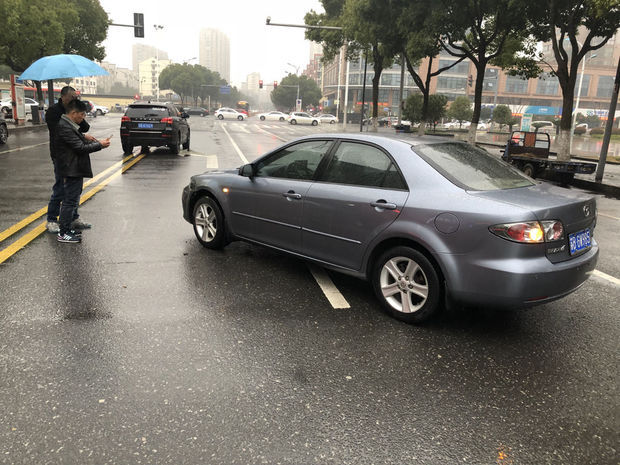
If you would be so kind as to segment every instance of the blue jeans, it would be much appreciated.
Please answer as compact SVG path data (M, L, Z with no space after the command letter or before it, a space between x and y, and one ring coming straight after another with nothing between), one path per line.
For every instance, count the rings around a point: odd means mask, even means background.
M63 185L63 190L64 194L62 198L62 204L60 210L59 220L60 228L60 234L63 234L71 230L71 224L74 219L74 213L78 206L83 186L83 177L62 177Z
M61 206L61 202L64 196L63 179L58 173L57 161L53 160L55 182L52 188L52 194L48 205L47 214L47 222L57 222L60 212ZM73 213L73 221L79 217L77 205Z

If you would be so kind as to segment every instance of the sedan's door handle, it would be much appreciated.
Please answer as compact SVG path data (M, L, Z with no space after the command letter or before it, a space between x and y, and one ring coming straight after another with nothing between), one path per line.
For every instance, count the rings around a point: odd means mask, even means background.
M371 202L370 204L372 207L384 209L389 210L395 210L397 207L397 205L393 203L389 203L383 200L379 200L375 202Z
M302 195L294 192L295 191L290 191L286 193L281 194L285 197L291 199L301 199L302 197Z

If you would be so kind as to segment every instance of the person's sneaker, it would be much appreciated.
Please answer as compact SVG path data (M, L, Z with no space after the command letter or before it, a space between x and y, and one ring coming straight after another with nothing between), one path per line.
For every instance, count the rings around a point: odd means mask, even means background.
M81 242L81 235L76 234L75 231L70 231L63 234L58 233L57 237L57 241L59 242L68 243L77 243Z
M46 226L49 233L58 234L60 231L59 223L57 222L52 221L48 221Z
M80 218L75 219L71 224L71 229L78 230L90 229L93 225L89 223L84 221Z

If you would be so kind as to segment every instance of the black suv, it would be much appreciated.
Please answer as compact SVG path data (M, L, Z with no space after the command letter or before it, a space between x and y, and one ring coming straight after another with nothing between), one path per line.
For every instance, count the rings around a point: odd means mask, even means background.
M190 129L187 122L188 114L180 111L176 106L170 103L135 103L129 105L121 121L120 131L122 148L125 154L131 154L134 146L150 147L168 146L173 154L178 154L181 144L185 150L190 148Z

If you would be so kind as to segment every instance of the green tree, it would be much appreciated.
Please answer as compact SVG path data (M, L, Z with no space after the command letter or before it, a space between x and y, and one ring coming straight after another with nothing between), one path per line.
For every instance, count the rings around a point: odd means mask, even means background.
M271 93L271 99L275 106L280 109L287 110L295 108L295 104L297 96L297 87L299 84L299 96L304 106L311 105L318 105L322 95L320 89L315 81L304 75L300 76L289 74L286 77L282 78L278 86Z
M422 111L424 96L419 93L415 93L408 96L405 103L405 107L403 113L404 118L414 123L419 123L423 121L423 116Z
M195 80L197 80L197 73L194 72L193 66L186 63L182 64L173 63L167 66L160 72L159 79L159 85L160 89L171 89L181 97L182 104L184 104L187 97L192 95L192 93L201 84Z
M363 50L368 54L374 70L372 82L373 91L372 96L372 108L373 130L377 129L379 83L382 71L389 66L396 52L396 28L393 27L397 19L397 8L386 7L385 0L321 0L326 13L319 14L313 11L305 15L306 24L336 26L343 27L342 31L329 31L317 29L311 29L306 32L306 37L311 40L322 43L324 47L324 60L332 60L339 51L341 46L346 45L345 57L355 59L359 56L359 52ZM398 46L398 51L403 47Z
M508 125L511 132L512 132L512 126L517 123L518 119L512 116L512 112L507 105L497 105L493 111L492 120L500 125L500 131L504 125Z
M1 0L0 5L0 17L3 23L0 29L0 64L6 64L16 72L21 72L38 59L45 56L63 53L79 54L90 59L102 60L106 53L101 43L106 39L109 20L98 0ZM41 83L35 80L40 102L42 100ZM50 104L54 95L50 93Z
M458 121L461 129L463 122L472 120L473 111L471 102L468 97L464 96L459 96L452 103L449 108L447 112L447 116Z
M558 160L570 160L569 146L576 78L580 71L580 63L587 54L604 46L616 32L620 21L620 2L616 0L542 0L534 6L533 1L526 9L532 25L532 32L537 40L551 41L553 56L544 58L546 64L557 77L562 92L563 104L558 141Z
M470 143L474 143L481 110L481 102L485 70L488 64L496 64L511 71L528 77L537 75L540 71L533 59L535 45L529 37L528 25L525 9L530 1L523 0L442 0L435 3L433 11L434 19L433 23L438 27L441 34L441 44L444 50L452 56L469 59L476 67L474 105L468 139Z
M424 98L422 94L417 93L411 95L407 98L403 114L405 118L413 123L429 123L435 126L437 121L439 121L446 113L447 98L445 95L437 94L430 95L426 112L426 114L423 113ZM419 124L424 128L425 124Z

